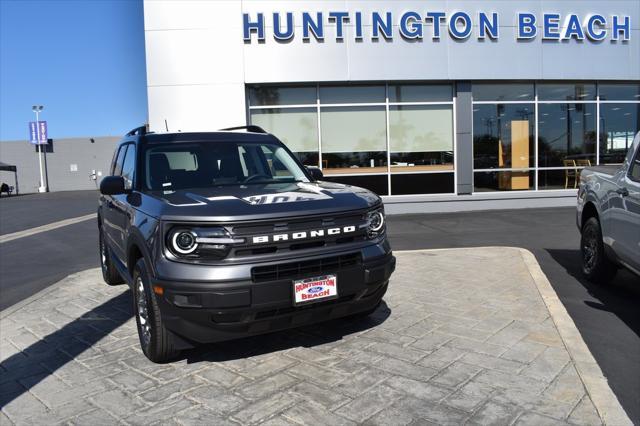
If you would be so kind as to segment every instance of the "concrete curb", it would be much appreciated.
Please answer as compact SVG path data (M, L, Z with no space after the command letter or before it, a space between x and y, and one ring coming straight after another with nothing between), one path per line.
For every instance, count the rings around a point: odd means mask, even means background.
M569 354L573 360L577 370L593 403L605 425L634 425L631 421L608 384L607 380L596 361L593 357L577 328L540 267L533 253L523 248L519 248L522 257L535 283L541 296L549 311L558 331Z
M605 425L611 425L620 426L633 424L610 387L599 366L589 350L580 333L538 263L533 253L523 248L502 246L455 248L394 251L400 253L449 251L471 249L510 249L519 252L536 286L541 297L547 308L566 349L572 359L578 373L601 419Z

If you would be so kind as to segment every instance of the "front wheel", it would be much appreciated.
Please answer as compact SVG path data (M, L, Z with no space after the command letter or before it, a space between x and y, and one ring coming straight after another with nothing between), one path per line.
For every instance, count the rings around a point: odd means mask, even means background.
M582 229L581 245L582 265L582 271L586 278L596 283L607 283L615 276L617 269L613 263L608 259L605 252L600 223L597 218L591 217L585 223Z
M155 363L163 363L169 361L177 356L180 351L175 348L173 336L165 327L160 312L155 295L151 290L151 286L147 269L144 259L140 259L136 264L134 272L133 299L138 332L142 351L148 359Z

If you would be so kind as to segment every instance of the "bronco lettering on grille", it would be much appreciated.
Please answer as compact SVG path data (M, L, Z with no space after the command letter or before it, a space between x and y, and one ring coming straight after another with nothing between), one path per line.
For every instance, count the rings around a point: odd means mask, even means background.
M290 233L268 235L258 236L254 236L252 240L254 244L260 244L272 242L280 242L294 240L323 237L326 235L335 235L352 233L356 231L356 226L351 225L342 227L323 229L308 231L301 231Z

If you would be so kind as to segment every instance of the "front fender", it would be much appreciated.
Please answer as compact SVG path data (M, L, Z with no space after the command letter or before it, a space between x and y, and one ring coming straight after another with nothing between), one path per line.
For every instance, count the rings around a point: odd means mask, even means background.
M138 211L131 218L131 225L128 233L127 244L127 267L130 271L135 266L135 262L131 258L135 246L137 247L149 268L149 273L152 277L156 277L155 258L157 242L157 238L159 231L159 221L152 217Z

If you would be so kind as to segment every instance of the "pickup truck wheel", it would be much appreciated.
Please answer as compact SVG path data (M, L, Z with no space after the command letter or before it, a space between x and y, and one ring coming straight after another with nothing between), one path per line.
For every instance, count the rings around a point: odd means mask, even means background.
M133 291L134 310L136 318L137 326L141 347L143 352L148 359L155 363L163 363L169 361L177 356L180 351L175 348L172 334L165 328L156 299L156 295L151 291L148 272L143 258L136 263L133 279L134 280Z
M585 223L582 229L581 244L582 266L583 274L591 281L598 283L607 283L615 276L617 269L613 263L606 257L600 224L597 218L591 217Z
M99 228L99 252L101 268L102 273L105 283L111 286L119 285L124 283L124 281L117 270L112 260L110 253L109 248L104 240L102 228Z

